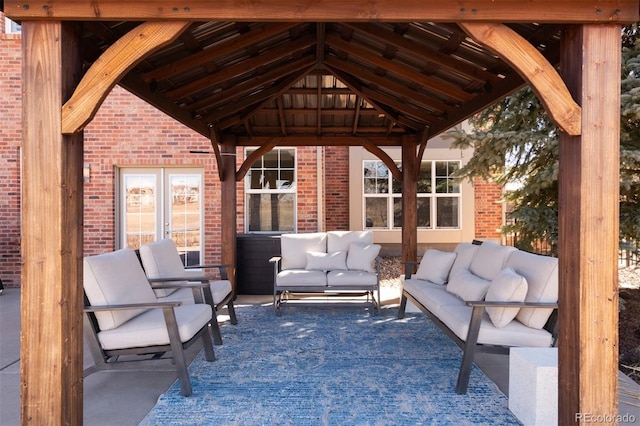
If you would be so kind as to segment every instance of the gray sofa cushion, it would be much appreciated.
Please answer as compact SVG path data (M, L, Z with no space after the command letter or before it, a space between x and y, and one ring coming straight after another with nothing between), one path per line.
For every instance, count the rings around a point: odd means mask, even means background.
M276 278L276 286L327 286L326 272L322 271L299 269L287 269L289 270L284 270L279 273Z
M488 241L484 241L478 248L471 262L469 269L472 273L486 280L491 280L495 278L504 267L507 259L511 253L517 250L516 248L509 246L504 246Z

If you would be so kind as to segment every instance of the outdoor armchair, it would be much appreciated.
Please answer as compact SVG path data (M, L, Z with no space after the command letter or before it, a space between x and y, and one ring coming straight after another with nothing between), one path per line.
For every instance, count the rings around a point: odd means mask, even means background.
M84 370L84 377L98 370L140 367L144 364L158 364L169 353L175 367L183 396L189 396L192 392L184 350L199 340L203 343L206 361L214 361L214 353L209 331L212 318L211 306L201 302L185 306L179 301L158 301L150 286L134 251L128 248L113 252L84 258L83 281L85 304L85 334L95 365ZM199 295L201 284L187 284L191 288L196 287Z
M194 303L193 293L185 289L171 289L163 288L160 284L169 282L175 283L198 282L209 285L203 288L204 300L213 308L212 334L216 345L222 345L222 338L217 318L217 312L227 305L231 324L237 324L233 300L233 295L231 282L227 278L226 268L231 265L200 265L185 267L181 259L174 241L170 239L163 239L141 246L139 250L140 260L147 276L159 300L179 300L185 303ZM220 278L204 274L201 269L218 268Z

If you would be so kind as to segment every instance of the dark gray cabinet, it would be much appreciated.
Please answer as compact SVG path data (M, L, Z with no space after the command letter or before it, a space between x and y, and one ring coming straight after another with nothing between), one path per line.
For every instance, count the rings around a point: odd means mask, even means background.
M237 237L237 294L254 295L265 295L273 293L273 264L268 262L271 257L280 255L280 235L246 234L239 234Z

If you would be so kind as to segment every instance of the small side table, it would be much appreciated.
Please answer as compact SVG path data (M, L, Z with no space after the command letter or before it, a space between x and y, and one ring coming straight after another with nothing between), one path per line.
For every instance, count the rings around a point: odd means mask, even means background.
M509 408L512 412L525 426L534 425L553 425L558 424L558 353L557 348L511 348L509 362Z

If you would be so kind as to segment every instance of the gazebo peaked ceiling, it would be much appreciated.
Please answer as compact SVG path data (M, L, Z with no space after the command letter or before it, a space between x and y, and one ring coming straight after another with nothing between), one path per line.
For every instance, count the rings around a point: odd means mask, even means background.
M305 144L305 137L311 136L310 143L317 144L318 137L328 138L328 143L339 144L349 140L328 137L360 136L369 138L379 145L400 145L400 135L425 133L429 137L435 136L523 85L524 81L514 69L472 39L457 24L424 22L384 23L351 22L195 22L168 44L157 49L136 64L120 81L121 85L208 138L212 127L219 135L236 135L240 144L255 144L259 137L297 137L297 144ZM83 59L89 67L115 42L136 29L138 22L84 22ZM510 28L539 51L552 64L558 64L560 25L512 24Z

